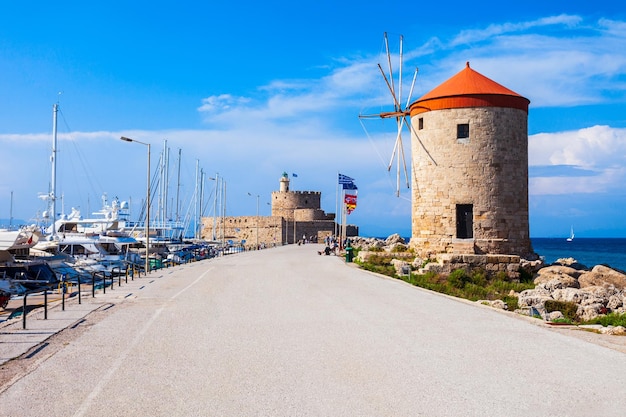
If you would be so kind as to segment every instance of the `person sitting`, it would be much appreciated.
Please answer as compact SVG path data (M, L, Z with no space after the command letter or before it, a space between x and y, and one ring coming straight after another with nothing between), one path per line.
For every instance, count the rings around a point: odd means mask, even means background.
M325 255L330 255L331 251L330 247L328 246L326 246L324 250Z

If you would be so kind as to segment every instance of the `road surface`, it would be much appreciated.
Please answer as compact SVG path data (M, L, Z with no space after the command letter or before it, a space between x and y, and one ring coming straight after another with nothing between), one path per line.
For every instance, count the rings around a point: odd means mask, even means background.
M289 246L243 253L153 272L128 294L120 287L117 298L46 342L45 348L3 365L4 370L22 368L0 387L0 416L375 416L622 416L626 414L626 354L489 308L426 291L398 281L359 270L339 257L318 255L321 245Z

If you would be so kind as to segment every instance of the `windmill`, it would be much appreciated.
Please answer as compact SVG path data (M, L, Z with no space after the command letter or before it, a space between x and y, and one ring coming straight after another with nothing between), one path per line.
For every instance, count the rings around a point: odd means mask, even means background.
M390 172L395 158L396 162L396 196L400 196L401 180L401 170L403 170L407 188L410 188L404 148L402 140L402 133L404 125L411 131L412 129L409 118L409 107L418 71L416 67L413 77L409 93L407 97L406 105L402 106L403 72L403 37L401 34L399 40L398 69L397 82L394 75L392 60L387 33L385 31L384 39L387 62L387 73L380 63L377 64L389 91L393 102L393 111L386 112L382 112L376 115L360 115L361 118L370 118L379 117L385 119L396 119L397 133L391 157L387 169Z

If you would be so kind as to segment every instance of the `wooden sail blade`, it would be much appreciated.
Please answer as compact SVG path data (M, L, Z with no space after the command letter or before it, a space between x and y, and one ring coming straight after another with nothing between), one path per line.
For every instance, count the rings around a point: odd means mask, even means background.
M431 160L436 166L438 164L437 163L423 143L419 137L416 130L415 129L410 122L411 121L407 121L408 116L404 118L404 123L410 131L412 133L412 137L416 137L415 138L421 146Z
M410 89L409 94L407 98L407 102L405 108L408 109L410 104L410 101L412 96L418 73L418 68L416 68L414 73Z
M384 38L387 58L389 72L389 76L391 83L390 88L395 101L397 104L396 95L393 75L393 70L391 60L391 54L390 54L388 38L386 31L384 34Z
M403 66L403 37L401 34L400 38L399 53L398 83L397 106L396 110L401 111L400 103L402 102L402 90L403 80L402 76Z
M401 152L401 158L403 166L404 173L406 185L406 188L410 188L410 186L408 172L407 166L405 153L403 144L400 141L399 148Z
M399 108L399 103L397 98L395 94L394 88L392 84L393 80L390 81L389 79L382 68L381 64L377 64L380 71L391 94L394 102L394 108L397 112Z
M387 169L389 172L391 169L393 164L393 160L394 160L396 155L398 143L398 139L396 137L396 139L392 153Z

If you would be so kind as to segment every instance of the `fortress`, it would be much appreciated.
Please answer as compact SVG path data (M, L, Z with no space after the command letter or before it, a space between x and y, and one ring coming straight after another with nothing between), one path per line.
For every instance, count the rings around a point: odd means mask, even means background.
M208 217L202 218L202 238L211 241L215 224L215 236L217 240L231 241L236 244L242 243L247 247L263 247L296 243L302 240L303 236L315 243L322 243L325 237L335 235L340 227L335 221L335 213L325 213L321 208L321 192L313 191L289 191L290 180L286 172L279 180L279 191L272 192L271 199L271 216L252 216ZM358 236L358 226L348 225L346 229L346 236Z

